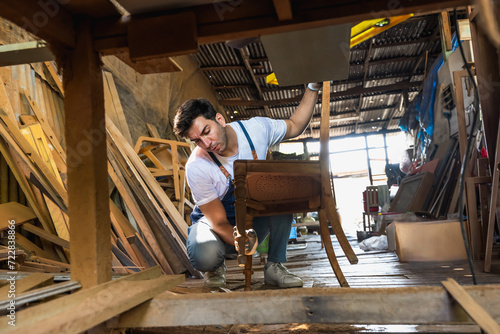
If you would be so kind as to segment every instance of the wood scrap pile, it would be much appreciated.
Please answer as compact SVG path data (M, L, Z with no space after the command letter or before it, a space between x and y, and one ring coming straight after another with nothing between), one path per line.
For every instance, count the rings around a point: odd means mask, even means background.
M67 214L68 202L67 196L66 171L69 157L64 148L62 100L64 95L62 88L56 90L33 71L31 90L9 90L10 96L0 81L0 152L22 195L6 197L8 207L0 208L2 219L0 226L2 244L7 245L8 230L7 222L15 212L22 215L16 218L16 243L18 254L25 253L26 259L16 265L16 270L40 272L62 272L70 269L69 246L69 231L70 225ZM110 216L112 224L112 244L113 272L120 274L135 272L159 265L166 274L188 273L194 276L200 276L189 263L185 243L187 236L187 223L132 148L130 137L117 94L111 74L106 74L104 83L106 100L108 151L108 170L110 179ZM13 108L12 96L16 97L20 95L22 108ZM61 83L56 74L51 80ZM7 269L4 262L0 261L1 269Z

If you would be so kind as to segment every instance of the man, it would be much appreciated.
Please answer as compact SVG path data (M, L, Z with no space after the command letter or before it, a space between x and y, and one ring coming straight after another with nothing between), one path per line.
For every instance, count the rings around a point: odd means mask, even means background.
M252 159L254 150L259 159L265 159L269 147L284 140L300 135L308 125L312 116L321 83L309 83L301 102L291 117L286 120L275 120L258 116L245 121L227 124L223 116L215 111L212 105L205 99L195 99L186 101L178 110L174 122L175 133L194 142L197 146L193 151L186 165L186 175L196 206L191 216L192 224L188 229L187 249L191 264L198 270L205 272L205 286L210 287L220 287L225 285L225 257L235 253L235 239L234 234L235 218L234 207L233 162L238 159ZM268 261L264 269L265 283L282 287L303 287L303 282L299 277L289 272L283 265L286 260L286 252L292 221L292 215L256 217L253 222L254 231L247 231L250 243L244 253L249 254L256 239L262 242L270 232Z

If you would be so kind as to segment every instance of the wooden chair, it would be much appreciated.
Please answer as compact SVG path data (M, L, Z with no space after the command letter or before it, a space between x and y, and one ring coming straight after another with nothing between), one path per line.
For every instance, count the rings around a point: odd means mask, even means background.
M375 219L379 212L378 186L367 186L365 191L363 193L364 204L363 221L363 231L371 231L371 225L370 221Z
M190 202L189 191L185 177L185 164L189 155L190 149L190 144L183 142L142 136L138 140L134 149L143 161L149 159L153 166L148 168L154 177L158 179L161 186L166 190L167 194L173 195L179 211L183 217L185 204L192 208L195 206ZM181 148L187 149L187 154L181 154Z
M347 239L341 226L339 217L335 206L330 179L329 156L329 129L330 83L326 81L323 85L323 92L322 115L320 131L320 161L286 161L240 160L234 162L235 186L235 198L236 224L238 232L236 240L239 244L239 249L243 251L246 239L245 230L251 228L253 217L258 216L266 216L290 213L317 211L319 215L321 237L324 243L328 258L341 287L349 287L335 256L328 225L329 221L345 254L351 264L356 264L358 260ZM240 251L238 258L239 266L245 266L244 272L245 278L245 290L250 290L251 286L252 264L252 256L245 255Z

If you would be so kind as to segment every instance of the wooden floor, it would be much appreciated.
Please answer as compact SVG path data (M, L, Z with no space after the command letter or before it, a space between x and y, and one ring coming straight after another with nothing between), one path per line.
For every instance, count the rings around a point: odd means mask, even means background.
M364 288L397 287L427 285L440 285L440 282L449 278L453 278L460 284L473 285L471 271L467 262L457 263L400 263L395 252L379 251L364 251L359 248L357 240L354 236L348 235L348 239L358 257L359 261L357 265L351 265L343 254L335 236L332 239L339 263L351 288ZM329 263L325 251L321 247L319 235L309 235L299 238L300 244L289 245L287 269L303 279L305 288L312 287L329 287L336 288L340 287ZM241 268L237 266L236 260L226 260L228 270L226 276L228 289L232 291L242 291L244 284ZM500 272L497 265L493 265L494 273L486 273L482 271L482 262L476 262L475 267L476 280L478 284L500 284ZM254 258L253 265L254 273L252 277L252 290L273 289L277 287L264 285L263 266L258 258ZM209 291L211 290L203 287L203 279L187 279L185 283L177 288L177 292L182 293Z
M356 238L351 235L347 236L359 259L359 263L355 265L350 265L340 248L335 236L331 238L341 267L351 288L367 288L397 287L427 285L440 285L442 281L451 278L464 285L473 285L472 275L467 262L461 263L400 263L395 252L379 251L364 251L359 248ZM481 333L479 327L474 325L361 325L305 324L286 324L284 325L243 325L180 327L170 327L167 332L183 334L189 333L351 333ZM315 287L323 287L340 288L328 261L325 251L321 247L319 235L308 235L298 239L303 243L297 245L289 246L287 267L294 273L300 276L304 282L304 288ZM210 289L203 287L203 279L187 279L185 283L171 290L172 292L182 294L206 292L207 293L225 293L233 291L242 291L244 286L243 275L235 260L227 260L226 264L228 268L226 289ZM493 273L485 273L481 270L482 262L475 263L475 273L478 284L500 284L500 273L498 261L494 261ZM254 258L252 286L253 290L276 289L275 287L264 284L263 267L259 258ZM166 333L165 329L134 329L131 333Z

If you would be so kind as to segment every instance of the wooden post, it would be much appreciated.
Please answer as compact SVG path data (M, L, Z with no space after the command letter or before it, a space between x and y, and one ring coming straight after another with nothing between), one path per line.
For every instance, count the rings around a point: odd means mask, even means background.
M68 183L68 193L70 228L70 250L72 267L71 271L72 279L79 281L84 289L103 283L111 279L111 264L110 215L109 211L106 141L103 83L100 57L93 49L90 18L83 18L77 23L76 48L70 51L63 67L65 99L64 104L66 113L65 122L65 134L67 143Z

